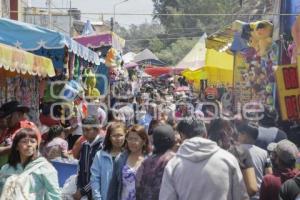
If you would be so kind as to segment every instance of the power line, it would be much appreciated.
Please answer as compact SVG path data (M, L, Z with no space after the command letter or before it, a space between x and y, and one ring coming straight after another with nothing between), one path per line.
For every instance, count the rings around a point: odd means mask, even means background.
M149 41L155 39L159 38L157 39L168 40L183 39L193 39L200 38L200 36L198 37L192 36L188 37L190 36L180 36L182 37L177 37L161 38L156 37L154 38L150 38L134 39L125 39L126 42L130 42L143 41Z
M116 15L123 16L234 16L232 15L239 16L297 16L300 14L286 13L258 13L252 14L254 13L249 14L243 13L229 13L231 14L225 13L116 13ZM113 15L113 13L80 13L83 15ZM12 13L25 13L27 12L19 11L9 11ZM40 14L36 14L34 15L38 15ZM41 14L39 15L43 15L45 14Z

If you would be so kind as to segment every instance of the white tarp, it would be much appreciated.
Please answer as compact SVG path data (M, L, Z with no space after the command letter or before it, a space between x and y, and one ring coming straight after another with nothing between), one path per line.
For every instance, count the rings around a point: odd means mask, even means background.
M204 33L200 38L199 40L187 55L177 64L175 68L181 69L185 69L196 70L204 66L205 65L206 51L205 41L207 37L206 33Z

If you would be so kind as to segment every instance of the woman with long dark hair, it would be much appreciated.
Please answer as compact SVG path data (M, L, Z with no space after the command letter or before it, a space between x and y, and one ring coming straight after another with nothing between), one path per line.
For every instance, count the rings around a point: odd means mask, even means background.
M7 164L3 166L0 172L0 190L2 194L0 199L7 199L11 198L15 193L13 192L16 186L22 187L22 191L27 195L30 200L43 200L45 199L50 200L61 199L59 187L58 182L58 177L57 172L51 164L43 157L39 156L38 150L39 144L38 134L36 130L29 128L21 128L16 134L13 140L10 157ZM13 180L8 177L13 175L17 175L22 176L22 180L17 178Z
M96 200L106 200L109 186L112 176L114 162L116 157L122 152L124 145L126 133L126 127L124 123L120 122L113 122L108 126L106 135L104 140L103 149L97 152L91 167L91 183L93 199Z
M150 154L150 148L148 136L143 126L139 125L134 125L130 127L126 136L126 143L125 145L126 151L121 154L121 155L117 157L113 172L113 177L110 185L109 194L109 200L136 200L136 191L135 187L136 177L136 173L138 169L143 161L146 155Z

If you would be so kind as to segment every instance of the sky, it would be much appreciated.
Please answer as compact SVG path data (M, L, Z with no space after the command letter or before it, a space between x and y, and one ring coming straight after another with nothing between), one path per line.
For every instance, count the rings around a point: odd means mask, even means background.
M71 0L72 7L77 8L82 11L82 20L86 21L88 18L92 21L97 21L100 17L102 13L113 13L113 8L115 4L123 0ZM116 6L116 13L146 13L148 14L153 12L153 5L152 0L128 0L128 1L120 4ZM131 24L140 24L146 22L151 22L152 16L148 15L142 16L120 16L116 15L116 21L123 26L127 27ZM69 7L70 0L51 0L53 7L59 8L63 7L64 8ZM21 0L26 1L34 7L46 7L45 0ZM104 15L104 20L109 20L112 15ZM99 13L99 15L88 15L83 13Z

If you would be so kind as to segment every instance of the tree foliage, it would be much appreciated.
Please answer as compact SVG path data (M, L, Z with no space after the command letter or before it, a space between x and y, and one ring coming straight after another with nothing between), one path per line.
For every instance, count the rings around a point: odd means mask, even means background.
M213 15L217 13L221 14L226 13L233 13L240 9L240 0L153 0L154 6L154 23L145 23L138 26L132 24L129 28L125 29L121 27L117 29L118 34L127 39L126 46L126 51L138 52L148 47L152 51L163 61L171 65L176 65L192 48L205 31L208 35L214 32L235 20L235 16ZM190 15L179 15L181 14L209 14L207 15L196 16ZM164 15L166 14L177 14L175 15Z

